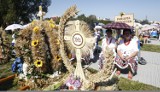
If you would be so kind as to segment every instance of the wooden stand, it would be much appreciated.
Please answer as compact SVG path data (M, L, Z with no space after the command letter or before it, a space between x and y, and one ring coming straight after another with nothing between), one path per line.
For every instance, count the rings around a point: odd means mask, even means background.
M16 74L9 76L5 78L0 79L0 84L1 84L7 81L15 78L16 76Z

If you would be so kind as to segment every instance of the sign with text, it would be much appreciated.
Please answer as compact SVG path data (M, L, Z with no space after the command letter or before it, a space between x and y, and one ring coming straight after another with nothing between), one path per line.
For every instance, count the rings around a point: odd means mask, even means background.
M120 16L122 15L118 16L115 16L115 22L122 22L128 24L130 26L134 26L134 15L132 14L123 14L125 15Z

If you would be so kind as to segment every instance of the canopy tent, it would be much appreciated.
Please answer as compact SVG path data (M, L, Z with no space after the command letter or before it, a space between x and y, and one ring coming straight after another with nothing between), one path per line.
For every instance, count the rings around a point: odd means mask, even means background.
M135 22L134 24L134 28L142 28L142 24L138 23Z
M22 29L24 27L22 25L18 24L13 24L8 26L4 29L6 30L10 30L14 31L16 29Z
M95 29L102 29L102 26L97 25L96 27L95 25Z
M141 30L144 31L148 30L157 29L157 27L152 25L147 25L143 26Z

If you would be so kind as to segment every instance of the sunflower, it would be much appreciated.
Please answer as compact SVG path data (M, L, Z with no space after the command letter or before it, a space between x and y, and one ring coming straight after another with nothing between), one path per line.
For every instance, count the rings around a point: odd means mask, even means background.
M40 60L36 60L34 63L34 65L38 68L43 66L43 62Z
M59 45L60 43L60 42L57 38L56 40L56 44Z
M34 47L38 45L38 40L34 40L31 42L31 46L35 46Z
M37 26L33 28L33 30L35 33L39 31L39 27Z
M72 54L70 52L68 55L69 60L70 59L72 58Z
M55 24L55 22L51 19L50 18L49 23Z
M50 24L50 25L51 28L55 28L56 27L55 24Z
M55 60L56 58L56 61L58 61L62 60L60 56L56 56Z

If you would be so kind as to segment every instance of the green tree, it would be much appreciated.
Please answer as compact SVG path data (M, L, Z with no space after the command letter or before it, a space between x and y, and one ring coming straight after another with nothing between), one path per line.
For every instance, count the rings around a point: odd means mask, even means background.
M106 21L108 20L97 20L101 23L106 24L113 22L114 21L108 21L110 20Z
M142 25L146 24L150 24L148 20L146 19L140 22Z
M84 15L86 14L82 14L78 16L77 17L76 19L85 21L86 23L87 17Z
M21 23L19 22L27 23L31 21L38 16L35 15L38 13L39 8L40 4L43 8L43 11L47 12L48 10L49 5L50 7L51 1L52 0L0 0L0 26L5 27L10 24L15 23Z
M96 15L90 15L87 17L86 18L85 14L80 14L82 15L76 16L78 17L74 19L76 19L85 21L90 27L92 31L95 26L95 23L100 23L107 24L112 22L114 21L111 21L107 20L109 21L105 20L97 20L97 19Z
M87 17L86 18L85 14L82 14L78 16L77 17L76 19L85 21L90 27L90 28L92 31L95 26L94 23L97 22L97 19L95 15L90 15Z

